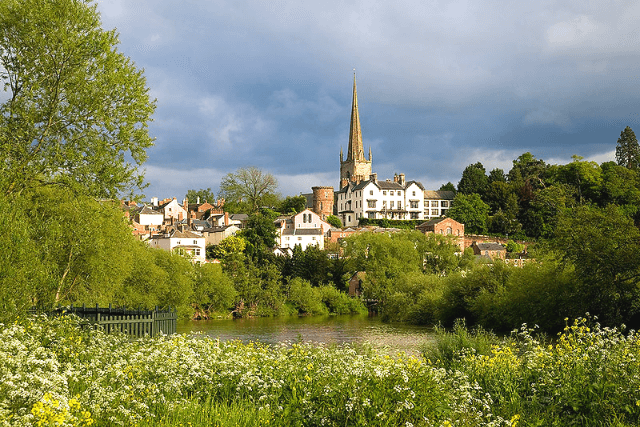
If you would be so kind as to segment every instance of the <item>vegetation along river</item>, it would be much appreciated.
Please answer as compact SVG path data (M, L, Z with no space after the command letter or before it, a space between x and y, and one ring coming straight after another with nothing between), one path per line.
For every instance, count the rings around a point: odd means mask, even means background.
M178 323L177 330L180 333L199 332L221 340L235 340L259 342L269 344L298 341L323 343L328 345L348 343L357 344L369 343L373 348L388 354L403 352L417 355L421 345L434 339L433 328L412 325L383 323L379 318L365 315L342 315L336 316L281 317L259 318L223 319L200 321L183 321Z

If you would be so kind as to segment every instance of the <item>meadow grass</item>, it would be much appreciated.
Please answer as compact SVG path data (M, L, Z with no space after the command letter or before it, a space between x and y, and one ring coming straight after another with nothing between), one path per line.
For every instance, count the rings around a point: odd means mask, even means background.
M179 335L132 340L124 336L107 334L85 327L75 317L26 319L0 327L0 426L149 426L156 425L179 426L360 426L633 426L640 420L640 340L635 332L604 328L581 319L569 324L552 345L538 340L525 326L511 338L493 343L488 351L458 351L455 364L446 369L442 361L400 354L391 356L346 345L325 346L311 343L284 343L273 347L256 343L224 342L197 335Z

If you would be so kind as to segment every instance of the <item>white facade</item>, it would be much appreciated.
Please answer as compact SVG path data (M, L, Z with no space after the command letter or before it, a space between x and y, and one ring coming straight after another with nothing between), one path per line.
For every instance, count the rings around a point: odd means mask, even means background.
M427 219L440 218L438 217L446 216L447 212L450 208L456 193L449 191L424 191L424 218Z
M277 244L279 248L289 248L293 249L296 245L300 245L301 249L304 250L311 245L315 245L324 250L324 234L330 230L331 226L320 218L316 213L308 209L306 209L301 212L293 216L277 218L276 225L278 229Z
M149 245L153 248L163 249L169 251L177 251L188 255L192 258L194 262L205 262L206 258L205 247L205 239L203 235L188 231L183 232L175 231L169 236L153 236L149 241Z
M149 227L148 229L157 229L163 224L164 220L164 215L160 212L155 211L149 207L145 205L142 209L138 214L138 220L137 222L141 225Z
M400 220L415 219L424 219L424 190L421 184L415 181L405 182L403 175L393 181L378 181L373 174L371 179L354 185L349 185L338 191L337 204L338 215L345 227L356 226L360 218Z

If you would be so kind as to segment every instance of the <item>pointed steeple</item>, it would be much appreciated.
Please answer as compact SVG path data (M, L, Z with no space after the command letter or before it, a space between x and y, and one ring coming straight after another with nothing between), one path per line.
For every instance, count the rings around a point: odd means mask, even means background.
M358 160L365 160L359 116L357 99L356 80L356 76L354 71L353 95L352 104L350 130L348 152L347 157L347 161Z

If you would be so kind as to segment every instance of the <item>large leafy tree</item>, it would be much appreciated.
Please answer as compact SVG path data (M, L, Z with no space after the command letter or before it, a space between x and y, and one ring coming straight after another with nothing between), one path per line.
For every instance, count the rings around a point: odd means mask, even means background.
M247 209L252 213L256 212L266 203L270 204L277 199L276 194L278 186L276 178L271 173L266 173L255 167L239 168L236 172L227 174L222 180L220 186L220 196L225 199L225 205L229 202L246 204Z
M458 185L458 193L471 194L476 193L481 195L485 194L488 183L488 178L484 167L481 162L477 162L477 163L467 166L463 172L461 179Z
M640 165L640 146L632 129L628 125L622 132L617 142L616 153L616 160L619 165L624 166L630 169L638 169Z
M136 167L146 160L146 149L152 145L147 125L155 108L155 101L151 100L142 70L137 69L130 59L117 50L118 38L116 31L103 31L95 3L90 0L3 0L0 4L0 83L7 99L0 107L0 192L6 194L16 193L26 188L55 183L98 197L111 197L143 187L143 178Z
M487 232L487 221L490 208L487 204L483 202L479 195L474 193L469 195L458 193L455 198L448 212L448 216L457 221L465 225L465 230L470 233L476 233L481 234Z

